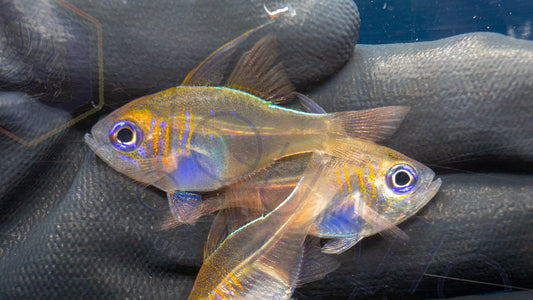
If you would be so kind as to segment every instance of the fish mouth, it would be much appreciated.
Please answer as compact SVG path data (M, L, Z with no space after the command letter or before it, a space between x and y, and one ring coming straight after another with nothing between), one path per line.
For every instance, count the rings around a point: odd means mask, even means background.
M440 178L436 178L428 187L428 199L430 200L436 195L439 190L442 183L442 181Z
M412 214L416 213L419 210L423 207L432 199L433 199L439 190L442 183L442 181L439 177L428 184L421 190L416 192L416 196L413 197L415 205L413 206L412 210ZM434 174L431 179L431 181L434 177Z
M84 141L89 147L93 152L97 153L97 143L95 139L94 139L90 133L86 133L84 136Z

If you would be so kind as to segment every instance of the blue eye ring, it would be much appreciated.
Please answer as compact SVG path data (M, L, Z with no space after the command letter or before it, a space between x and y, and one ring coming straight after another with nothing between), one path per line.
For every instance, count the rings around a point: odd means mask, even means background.
M413 167L407 164L400 164L396 165L390 169L387 175L387 184L394 192L399 193L406 193L412 190L416 185L418 178L417 172L415 171Z
M115 123L108 132L109 138L114 147L120 151L129 152L136 150L141 145L142 141L142 132L138 126L134 123L130 121L126 120L122 120Z

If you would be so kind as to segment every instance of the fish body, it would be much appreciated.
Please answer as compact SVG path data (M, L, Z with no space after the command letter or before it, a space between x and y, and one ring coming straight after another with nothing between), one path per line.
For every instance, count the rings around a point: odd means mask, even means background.
M292 193L273 210L264 216L260 216L239 228L231 232L213 252L207 255L200 270L190 295L188 299L288 299L298 282L298 278L307 276L303 271L304 255L306 248L304 244L308 229L314 219L327 204L308 196L312 194L324 195L331 192L331 184L327 181L331 177L320 178L323 174L331 172L331 167L323 161L319 161L320 166L308 168L314 171L305 174ZM246 197L247 193L241 193L238 197ZM244 202L249 199L240 199ZM210 232L210 238L214 237Z
M92 138L87 138L87 142L96 153L112 166L139 181L151 184L165 191L183 190L196 191L208 191L217 189L286 155L304 152L308 152L326 147L328 127L332 116L306 113L283 108L245 92L225 87L180 86L166 90L160 93L138 99L114 112L94 126L92 130ZM119 151L110 143L109 132L117 122L128 122L143 138L135 151Z
M397 127L407 112L407 107L396 106L360 111L320 114L306 113L281 107L274 104L286 102L293 94L293 90L280 64L274 65L276 55L271 46L276 43L274 37L268 36L259 41L252 49L244 54L226 83L218 86L220 69L239 38L216 51L188 75L181 86L137 99L116 110L93 126L90 134L86 134L85 141L97 155L116 170L142 183L153 185L168 193L176 191L212 191L239 180L267 166L277 159L299 153L316 151L333 154L342 150L342 146L337 144L337 140L345 136L353 136L369 140L378 140L391 134Z
M399 234L395 226L414 214L432 199L439 189L441 182L430 168L392 149L362 140L350 139L345 142L352 149L356 149L351 160L337 157L334 171L327 174L333 192L311 197L323 197L319 200L328 204L309 229L309 233L318 237L331 239L322 250L328 253L340 253L348 249L364 237L387 230L394 234ZM193 199L189 196L178 193L168 201L174 214L180 213L180 218L192 222L198 217L222 209L234 207L247 207L255 205L253 201L242 201L242 197L227 197L227 193L236 193L232 190L241 188L237 185L232 185L227 188L226 194L218 194L214 196ZM285 175L257 181L249 198L276 190L280 197L261 197L262 207L267 212L279 204L276 200L283 199L291 193L299 178L290 172ZM169 222L179 223L174 216ZM254 176L268 177L259 172Z
M365 237L384 231L389 230L395 235L402 234L397 231L395 226L413 215L430 201L440 189L441 179L434 179L435 173L428 167L389 148L366 142L353 140L353 146L358 148L361 154L359 161L343 161L341 158L336 166L336 175L338 187L335 193L327 196L328 205L317 218L310 230L310 234L320 237L332 239L323 246L324 253L342 253Z

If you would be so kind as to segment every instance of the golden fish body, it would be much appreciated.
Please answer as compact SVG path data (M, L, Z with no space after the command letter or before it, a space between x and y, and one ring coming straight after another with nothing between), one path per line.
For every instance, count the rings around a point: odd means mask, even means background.
M86 135L86 142L102 159L119 171L141 182L151 184L167 192L176 190L197 191L215 190L259 169L284 156L305 152L319 151L336 152L335 139L341 135L342 125L351 118L357 118L362 112L348 112L328 114L311 114L279 107L245 92L223 87L178 87L138 99L115 111L93 127L91 135ZM131 139L123 149L117 147L121 138L122 131L132 132L123 139ZM402 110L395 106L376 110Z
M386 230L399 234L394 226L413 215L433 198L440 186L441 182L430 168L394 150L371 142L355 139L345 140L347 147L357 150L344 155L352 159L338 158L333 171L328 173L328 181L332 186L332 192L320 195L320 200L328 204L321 213L309 229L309 233L319 237L331 239L322 250L328 253L339 253L348 249L364 237ZM285 168L285 175L276 177L268 176L269 170L255 175L264 179L258 180L248 198L226 196L240 189L239 185L228 186L226 194L195 198L191 195L176 193L171 198L170 205L174 215L170 222L175 224L181 222L189 223L201 216L224 208L254 206L260 196L265 193L272 194L276 192L279 197L261 197L263 209L268 212L280 203L275 200L285 199L292 191L300 177Z
M316 151L334 154L343 148L335 141L345 136L353 136L370 140L378 140L391 134L399 124L407 112L407 107L387 107L363 111L341 112L329 114L312 114L283 108L274 104L288 101L294 93L291 85L280 64L274 65L277 55L274 38L270 35L263 38L249 51L244 54L225 84L220 84L222 71L236 45L249 35L251 30L218 49L188 75L180 86L137 99L116 110L93 126L91 133L85 136L85 141L96 154L116 170L138 181L155 186L167 192L180 191L211 191L237 181L264 167L282 157L298 153Z

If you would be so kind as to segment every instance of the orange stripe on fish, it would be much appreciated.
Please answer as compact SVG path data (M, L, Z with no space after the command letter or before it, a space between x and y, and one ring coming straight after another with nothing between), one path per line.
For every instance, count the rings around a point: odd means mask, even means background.
M231 274L228 274L237 287L242 291L244 291L244 290L243 286L239 283L237 278L235 278L235 276ZM234 289L234 291L240 295L242 295L241 292L238 291Z
M160 122L160 118L156 119L156 124L155 124L153 133L154 139L153 145L154 151L154 156L157 156L159 150L158 143L159 145L159 140Z
M224 294L224 293L219 290L218 287L215 287L214 290L214 292L224 299L228 299ZM213 299L215 298L213 297L212 297Z
M168 162L168 155L170 147L170 142L171 126L172 128L171 124L167 124L165 134L165 146L164 155L163 160L164 158L164 163L167 164Z
M237 284L239 288L243 291L244 291L243 288L237 280L234 275L229 272L221 267L222 266L219 266L215 268L215 270L222 280L222 281L226 283L228 287L232 289L233 292L238 294L240 295L241 293L234 288L233 286L234 285L225 278L229 277L235 284Z
M350 182L348 177L348 173L346 167L344 163L342 163L343 170L347 187L348 188L349 196L350 201L352 198L352 191Z

